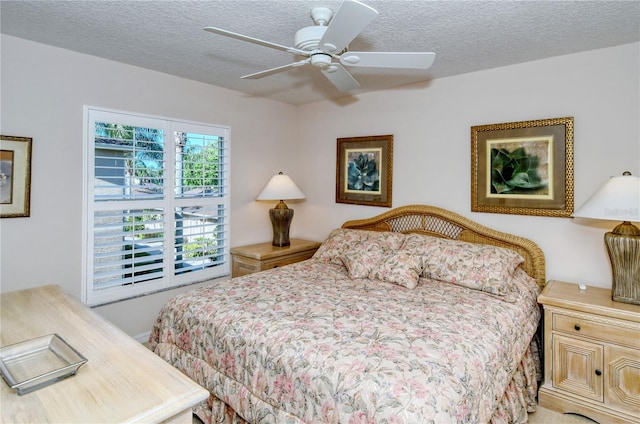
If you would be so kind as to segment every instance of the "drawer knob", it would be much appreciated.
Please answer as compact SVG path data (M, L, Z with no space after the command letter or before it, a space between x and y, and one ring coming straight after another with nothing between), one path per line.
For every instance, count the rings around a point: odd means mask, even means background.
M580 325L576 324L575 323L574 328L576 331L580 331L581 328Z
M602 375L602 372L600 370L596 369L595 372L596 375L598 376Z

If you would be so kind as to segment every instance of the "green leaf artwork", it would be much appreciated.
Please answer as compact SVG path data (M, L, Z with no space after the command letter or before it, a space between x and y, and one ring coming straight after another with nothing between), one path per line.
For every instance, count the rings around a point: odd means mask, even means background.
M347 190L370 191L379 191L379 180L380 176L378 170L375 160L372 155L360 152L356 158L348 161L347 179Z
M491 149L491 193L496 194L508 194L516 192L519 193L535 190L545 187L546 185L538 174L539 157L537 156L528 154L524 148L520 147L512 151L502 148L498 149L494 148Z

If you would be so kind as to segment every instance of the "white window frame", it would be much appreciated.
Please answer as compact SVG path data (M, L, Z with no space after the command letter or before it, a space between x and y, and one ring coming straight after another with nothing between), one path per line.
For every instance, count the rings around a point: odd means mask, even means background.
M89 306L98 306L141 296L178 287L201 282L230 275L230 161L231 148L229 127L198 122L180 120L89 106L84 106L83 145L83 258L82 301ZM225 234L222 248L222 265L176 275L174 271L174 255L175 237L164 237L164 250L163 257L164 273L162 277L140 283L97 289L94 284L94 213L106 202L118 202L119 207L125 209L143 209L151 203L144 200L130 200L96 201L94 195L95 169L95 122L110 122L137 127L161 129L165 133L164 147L165 179L163 200L163 210L166 218L164 234L171 233L176 220L173 213L177 202L174 190L176 185L173 171L175 167L175 149L169 139L175 131L218 136L223 138L225 157L223 162L224 184L224 192L215 196L198 197L191 199L180 198L180 205L195 206L206 204L224 210L224 222ZM157 203L157 199L150 202Z

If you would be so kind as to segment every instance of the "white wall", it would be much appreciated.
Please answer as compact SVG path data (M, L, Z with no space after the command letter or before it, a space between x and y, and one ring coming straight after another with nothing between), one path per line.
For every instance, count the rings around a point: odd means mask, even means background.
M366 206L335 204L335 179L332 174L336 159L336 137L394 134L393 206L417 203L440 206L457 212L490 227L531 238L543 248L547 263L547 277L605 287L611 287L610 267L602 235L619 223L570 219L471 212L471 178L470 127L477 125L573 116L575 120L575 202L577 208L611 176L627 170L640 176L640 98L639 43L625 45L436 80L429 83L362 95L346 108L326 101L300 107L300 140L304 141L300 155L308 168L300 182L306 188L308 197L303 210L296 218L308 237L321 240L329 228L337 227L345 220L372 216L387 209Z
M603 232L616 223L596 224L569 219L470 213L470 127L474 125L569 116L575 116L575 199L578 206L609 177L627 170L640 175L639 43L469 74L361 96L354 102L341 106L330 101L295 107L138 68L1 35L1 91L0 130L1 134L33 137L31 218L0 219L0 292L57 283L79 298L81 285L82 155L82 108L84 104L231 126L232 132L232 246L272 239L267 211L272 205L252 201L271 175L280 170L289 173L307 196L307 200L291 205L295 210L291 236L322 240L330 230L348 219L372 216L388 209L335 203L335 162L336 138L365 135L394 134L393 204L425 203L448 208L491 227L529 237L541 245L547 257L547 277L610 287L609 265L602 240ZM163 301L180 290L172 291L97 308L99 312L131 335L148 332Z
M88 105L231 126L232 211L231 237L233 245L272 238L267 210L274 205L257 203L253 200L271 176L281 169L286 170L296 179L295 169L285 169L293 160L293 153L287 149L295 133L293 126L281 122L295 122L296 112L294 107L283 103L249 97L240 93L12 37L1 35L1 134L33 137L31 217L0 220L0 291L9 291L56 283L78 298L81 294L82 265L81 261L83 105ZM149 331L161 304L179 289L98 308L96 310L134 336Z

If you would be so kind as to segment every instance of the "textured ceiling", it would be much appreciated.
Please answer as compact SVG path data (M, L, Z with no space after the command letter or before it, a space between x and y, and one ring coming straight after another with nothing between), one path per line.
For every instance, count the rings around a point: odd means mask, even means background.
M313 25L309 13L313 6L326 6L336 11L342 0L259 0L171 1L4 1L0 3L0 31L6 34L243 92L250 96L265 97L293 104L324 100L348 100L316 69L306 66L256 80L241 80L241 76L291 63L301 58L292 54L206 32L204 26L214 26L291 47L294 33L302 27ZM379 12L378 17L348 46L351 51L431 51L437 54L434 65L427 71L390 69L348 68L362 88L354 93L395 88L407 84L545 58L640 41L640 1L487 1L361 0Z

